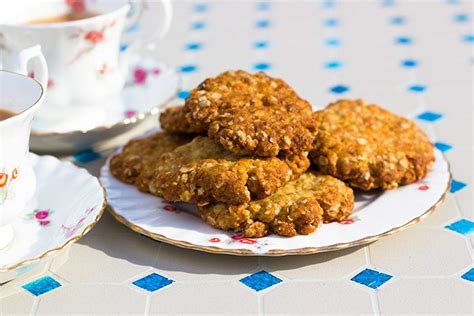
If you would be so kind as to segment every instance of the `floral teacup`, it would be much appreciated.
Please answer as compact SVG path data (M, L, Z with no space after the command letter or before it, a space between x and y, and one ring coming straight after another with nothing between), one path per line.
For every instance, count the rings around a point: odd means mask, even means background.
M164 35L169 27L172 14L170 0L160 0L163 8L162 12L157 12L155 34L143 34L137 23L147 6L145 0L48 0L44 1L28 0L16 0L0 5L0 52L5 55L36 44L41 45L49 67L48 95L45 102L48 105L72 106L94 103L118 93L124 86L128 53L138 47L148 37ZM53 19L55 17L73 16L83 14L83 18L72 20ZM157 13L162 13L161 19Z
M35 113L41 105L44 99L48 76L46 63L39 46L35 46L21 51L12 57L7 58L1 57L2 66L8 70L0 70L0 108L3 113L9 113L0 123L0 250L4 249L13 239L13 232L11 224L26 205L35 192L36 184L34 172L28 158L30 133L32 121ZM40 82L28 77L26 68L29 61L34 62L35 69Z

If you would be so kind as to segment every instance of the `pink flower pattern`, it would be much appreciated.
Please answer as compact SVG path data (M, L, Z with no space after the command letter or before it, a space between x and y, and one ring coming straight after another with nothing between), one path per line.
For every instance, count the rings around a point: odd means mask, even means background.
M34 211L30 213L25 215L24 218L26 220L32 220L36 221L39 225L44 227L49 225L51 222L50 218L52 213L54 212L49 209L35 209Z

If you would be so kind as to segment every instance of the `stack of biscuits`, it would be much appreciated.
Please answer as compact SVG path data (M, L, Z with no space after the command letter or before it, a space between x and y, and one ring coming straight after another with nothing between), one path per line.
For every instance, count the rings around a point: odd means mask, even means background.
M411 122L374 105L368 105L360 100L341 100L318 112L313 112L311 105L303 99L285 82L262 73L251 74L243 71L227 71L214 78L207 79L191 91L184 105L166 109L159 118L163 132L129 142L120 153L111 158L110 172L121 181L134 185L140 190L169 200L196 204L202 219L215 228L240 232L247 237L261 237L272 233L284 236L306 235L312 233L323 223L343 220L351 214L354 203L354 194L351 187L363 190L390 189L419 180L425 176L434 160L433 147L423 132Z

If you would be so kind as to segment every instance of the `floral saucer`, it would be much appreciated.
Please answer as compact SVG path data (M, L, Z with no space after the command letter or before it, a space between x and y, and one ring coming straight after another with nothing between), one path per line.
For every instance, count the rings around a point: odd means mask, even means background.
M105 187L110 211L117 220L137 232L157 240L181 247L213 253L252 256L276 256L310 254L341 249L365 244L399 231L419 221L434 210L443 200L449 189L451 176L448 164L441 152L435 151L436 161L432 169L424 180L395 190L364 193L356 192L355 208L352 215L344 221L322 225L316 232L310 235L287 238L274 235L256 239L242 237L241 235L224 232L213 228L204 223L197 215L194 206L185 203L173 204L163 199L138 191L134 186L122 183L109 173L109 161L102 167L100 180Z
M177 96L179 88L180 78L174 67L163 63L150 56L135 55L130 57L126 84L120 93L96 104L66 106L59 106L51 104L44 104L38 113L33 123L30 146L32 151L40 153L74 153L82 150L94 148L106 149L113 146L114 140L120 135L129 132L147 118L158 113L160 108Z
M104 191L99 181L85 170L77 167L71 163L62 161L50 156L38 156L34 154L30 154L37 181L37 187L35 195L14 223L15 238L9 246L0 253L0 285L25 273L41 267L69 245L84 236L98 221L103 213L106 203Z

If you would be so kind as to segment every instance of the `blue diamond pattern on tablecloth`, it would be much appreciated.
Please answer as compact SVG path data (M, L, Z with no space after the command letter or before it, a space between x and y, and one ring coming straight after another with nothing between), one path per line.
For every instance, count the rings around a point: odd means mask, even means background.
M196 3L194 6L194 11L197 12L206 12L208 9L208 5L205 3Z
M450 193L454 193L466 187L468 185L464 183L456 180L452 180L451 185Z
M471 269L461 276L461 278L469 281L474 282L474 268L471 268Z
M186 50L200 50L202 48L202 44L197 42L193 42L186 44L185 47Z
M240 282L258 292L259 291L266 289L272 286L281 282L282 282L282 280L265 271L261 271L241 279Z
M473 233L474 233L474 222L465 219L461 219L461 220L455 222L449 225L445 226L446 228L456 232L463 235L467 235Z
M270 21L268 20L258 20L256 23L256 27L259 28L268 28L270 25Z
M324 21L324 25L328 27L335 27L339 25L339 21L335 18L329 18Z
M45 276L41 278L31 282L22 286L22 288L26 290L32 294L36 296L39 296L55 289L61 286L61 284L50 276Z
M340 39L334 38L329 38L325 40L325 44L328 46L331 46L336 47L341 45L341 43Z
M394 25L403 25L405 22L405 18L402 16L395 16L390 18L390 23Z
M269 42L267 41L256 41L253 46L254 48L259 49L263 49L268 48L269 44Z
M265 11L270 9L270 3L268 2L261 1L256 4L256 9L259 11Z
M324 67L328 69L337 69L341 68L343 64L342 63L342 62L335 60L331 61L330 61L326 63L325 63Z
M180 72L185 73L190 73L196 71L197 71L198 67L195 65L190 64L188 65L184 65L179 68Z
M206 23L202 21L196 21L191 24L191 29L196 30L200 30L205 28L206 27Z
M402 36L401 37L397 37L395 40L396 43L399 44L404 45L408 45L412 43L412 39L410 37Z
M408 68L413 68L417 66L418 65L418 61L413 59L406 59L401 62L401 64L402 66Z
M73 159L78 162L81 163L87 163L92 161L97 160L101 158L101 155L98 153L90 149L78 153L73 156Z
M336 94L341 94L346 92L350 90L350 88L348 86L344 85L337 85L330 88L329 91Z
M260 62L262 63L257 63L253 65L253 68L258 71L263 71L268 70L272 67L271 66L270 64L265 62Z
M180 90L178 93L178 98L184 100L187 98L188 98L188 97L190 93L188 90Z
M133 282L132 283L132 284L145 290L151 292L153 292L169 285L173 283L174 281L160 275L156 273L152 273L152 274L146 276L140 279Z
M416 85L412 85L408 87L408 90L412 92L419 93L423 92L427 89L426 86L419 84L414 84Z
M392 276L387 274L382 273L371 269L365 269L353 277L351 280L360 284L364 285L373 289L375 289L379 287L392 278Z
M453 148L452 147L452 146L448 144L440 142L437 142L434 144L436 148L443 152L445 152Z
M467 34L465 35L464 35L463 39L465 40L463 41L474 43L474 34Z
M417 116L417 118L423 120L431 122L437 121L438 119L442 118L443 115L442 114L428 111L423 113L422 113Z
M466 14L456 14L454 17L454 19L455 21L460 23L467 22L469 20L469 16Z

